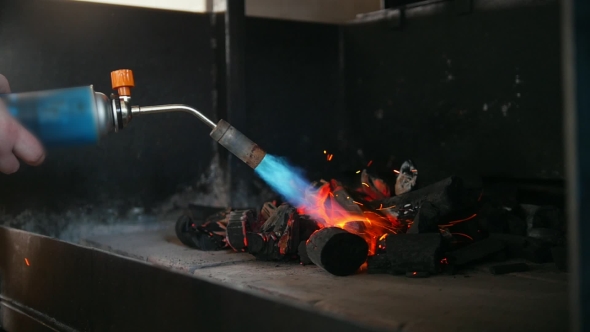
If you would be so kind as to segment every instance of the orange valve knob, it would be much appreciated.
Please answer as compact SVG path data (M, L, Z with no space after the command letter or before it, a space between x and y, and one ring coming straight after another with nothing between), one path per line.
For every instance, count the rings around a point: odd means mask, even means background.
M122 69L111 72L112 88L118 91L119 96L130 97L131 93L131 88L135 87L133 73L130 69Z

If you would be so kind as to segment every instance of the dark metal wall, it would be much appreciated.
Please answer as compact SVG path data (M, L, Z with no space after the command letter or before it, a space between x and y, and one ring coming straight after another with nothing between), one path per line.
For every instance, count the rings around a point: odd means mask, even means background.
M184 103L197 107L207 115L212 116L212 85L211 72L213 56L210 46L210 16L68 1L28 0L0 0L0 72L8 78L14 92L94 84L97 91L110 94L110 71L121 68L134 69L137 87L133 91L135 102L143 104ZM8 176L0 175L0 202L3 207L16 211L26 208L64 208L75 202L93 202L123 199L140 206L147 206L167 197L176 191L178 185L190 183L206 170L213 156L212 144L208 136L209 130L197 120L186 114L166 114L134 119L132 124L122 132L108 137L98 146L75 149L49 151L45 164L36 168L24 167L16 174Z
M247 18L237 47L242 47L243 103L228 110L229 85L234 84L227 75L224 16L202 15L97 4L43 0L0 0L0 71L8 77L15 92L94 83L98 91L110 92L109 71L127 66L136 72L135 100L141 104L182 103L194 105L213 118L223 117L271 153L287 157L295 164L307 170L309 179L350 176L373 159L372 167L389 174L407 158L415 160L423 184L454 173L470 172L490 176L561 180L563 176L563 154L559 40L559 14L557 1L475 1L474 12L460 15L449 1L407 11L402 29L393 29L390 23L339 26ZM35 168L24 167L18 174L0 177L0 204L10 212L32 207L63 208L77 202L124 200L148 208L170 197L185 185L192 184L206 172L215 153L206 128L189 114L165 114L136 119L124 132L108 137L97 147L50 152L44 166ZM247 169L234 179L233 188L247 187L238 205L251 204L262 185ZM334 154L332 162L327 162L324 150Z
M564 176L560 52L559 1L482 1L473 1L474 7L471 13L459 12L457 6L468 1L451 1L407 10L404 21L400 29L393 28L394 22L382 22L345 27L345 41L347 106L353 115L355 137L362 138L362 150L381 167L393 159L388 171L410 157L417 164L422 182L430 182L455 173L471 172L491 177L562 180Z
M136 77L135 102L142 104L183 103L195 106L213 119L223 117L271 153L286 156L299 166L312 170L310 177L318 177L325 169L324 149L336 149L345 130L347 118L344 113L339 62L339 30L336 26L251 18L241 20L241 36L233 36L234 47L229 66L226 60L226 18L222 13L215 16L86 3L45 0L0 0L0 72L7 76L14 92L71 86L81 84L94 84L98 91L110 92L110 71L119 68L133 68ZM110 135L97 147L50 151L45 164L35 168L25 166L13 176L0 175L0 205L8 212L19 212L27 208L66 210L75 204L125 201L130 206L152 207L179 191L179 187L193 184L206 172L215 153L208 129L197 120L186 114L163 114L135 119L123 132ZM255 195L266 189L250 170L234 170L233 189L240 192L233 204L248 205L259 200ZM245 101L229 106L228 98L235 99L237 88ZM220 147L223 170L226 151ZM236 79L235 72L242 75L243 83ZM241 63L234 61L237 56L243 58ZM211 189L198 187L196 191Z
M307 170L310 180L329 175L329 166L323 153L326 149L335 154L342 162L345 150L342 144L348 133L348 116L345 112L342 95L339 49L339 30L337 26L318 24L259 19L248 19L246 23L246 113L248 125L242 130L248 133L249 137L260 145L270 153L286 157L294 164Z

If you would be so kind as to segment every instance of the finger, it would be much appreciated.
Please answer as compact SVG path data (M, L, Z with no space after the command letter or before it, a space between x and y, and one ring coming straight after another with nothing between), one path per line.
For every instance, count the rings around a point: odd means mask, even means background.
M30 165L35 166L40 165L44 161L45 157L45 153L44 149L42 145L32 134L19 124L17 124L19 128L18 129L16 138L12 152L13 151L15 155L26 163Z
M0 94L6 93L10 93L10 87L8 81L4 75L0 74Z
M11 174L17 172L20 166L19 162L15 155L10 153L11 154L6 154L0 157L0 172L7 174Z

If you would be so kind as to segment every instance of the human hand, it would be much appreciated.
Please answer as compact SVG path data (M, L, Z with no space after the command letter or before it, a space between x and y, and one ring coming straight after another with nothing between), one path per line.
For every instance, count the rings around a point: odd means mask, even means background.
M16 172L20 165L18 158L30 165L36 166L41 164L45 158L45 153L42 145L36 138L8 113L4 105L0 99L0 173L10 174ZM7 79L0 73L0 94L9 93L10 89Z

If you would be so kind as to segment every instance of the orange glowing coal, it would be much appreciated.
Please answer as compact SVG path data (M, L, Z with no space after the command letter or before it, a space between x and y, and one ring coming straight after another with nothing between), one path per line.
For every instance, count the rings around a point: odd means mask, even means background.
M398 222L394 217L382 215L376 212L364 209L364 204L355 201L351 198L337 181L332 180L331 182L325 182L318 188L313 190L309 190L305 193L304 204L298 208L299 213L308 215L318 222L321 227L339 227L364 238L369 245L369 254L374 255L378 240L387 234L395 234L401 231L405 226Z

